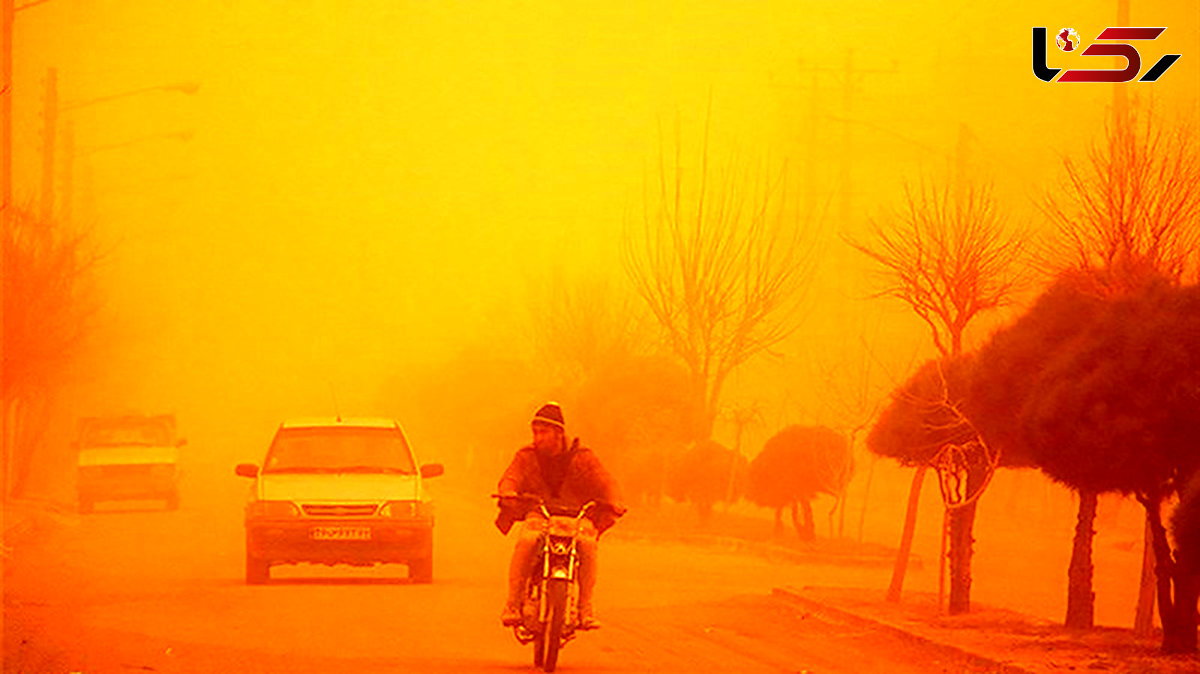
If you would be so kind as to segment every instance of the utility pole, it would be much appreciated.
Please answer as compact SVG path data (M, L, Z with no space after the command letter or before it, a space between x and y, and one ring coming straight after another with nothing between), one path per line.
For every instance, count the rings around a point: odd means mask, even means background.
M7 238L13 211L12 188L12 93L14 0L0 0L0 235ZM0 478L0 501L8 501L11 459L16 443L10 442L9 401L4 397L0 402ZM0 255L0 278L4 278L3 255ZM0 362L3 362L3 340L0 338ZM0 308L0 326L4 319Z
M817 75L821 73L834 73L838 75L842 89L842 135L841 146L837 153L839 160L839 194L838 215L840 228L845 232L850 222L850 213L852 200L854 195L851 160L854 155L853 147L854 139L852 131L854 102L856 83L862 76L870 74L895 73L897 69L894 63L889 69L860 68L854 65L853 49L848 48L842 68L824 67L801 67L801 72L814 73L814 91L815 93ZM815 131L810 130L810 138L815 142ZM814 100L814 113L816 104Z
M0 67L0 208L5 228L11 215L12 201L12 98L13 44L14 0L0 0L0 49L2 53Z
M1125 83L1115 83L1113 91L1113 107L1112 111L1114 124L1125 124L1128 108L1128 92ZM1129 0L1117 0L1117 26L1130 26L1130 9ZM1118 61L1122 57L1116 57Z
M57 68L51 67L47 69L43 105L43 136L42 177L40 214L42 223L48 223L53 215L55 178L55 149L58 115Z

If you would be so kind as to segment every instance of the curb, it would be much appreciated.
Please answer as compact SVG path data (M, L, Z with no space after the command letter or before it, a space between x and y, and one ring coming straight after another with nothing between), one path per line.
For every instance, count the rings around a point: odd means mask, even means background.
M866 617L862 615L805 597L799 592L793 589L784 587L775 587L771 595L803 607L808 610L819 614L823 613L859 627L867 627L878 629L926 648L952 656L964 658L989 671L1007 674L1035 674L1029 670L970 651L959 647L918 635L891 624Z
M739 552L749 552L776 559L780 559L799 564L827 564L843 566L880 567L891 567L895 560L894 556L845 555L830 552L804 551L768 543L763 543L735 537L706 534L667 534L619 531L615 528L608 536L618 540L637 542L647 541L656 543L669 542L688 545L724 547ZM919 569L923 567L922 559L915 555L910 555L909 568Z

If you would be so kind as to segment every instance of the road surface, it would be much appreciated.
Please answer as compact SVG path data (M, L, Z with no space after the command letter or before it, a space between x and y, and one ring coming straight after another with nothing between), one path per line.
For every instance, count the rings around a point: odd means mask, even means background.
M208 488L186 484L182 509L166 513L156 503L102 504L94 514L68 518L12 551L4 577L4 671L69 673L192 672L531 672L531 647L521 647L498 622L511 543L491 527L492 507L485 494L467 493L448 479L439 483L434 584L409 585L404 566L361 568L308 566L276 567L268 586L244 585L241 504L248 482L235 477L230 466L227 477L215 471L203 476ZM898 637L808 613L770 594L775 585L884 583L885 571L794 565L718 549L608 538L602 540L597 607L603 629L583 635L563 649L558 667L561 672L743 672L958 672L978 670Z

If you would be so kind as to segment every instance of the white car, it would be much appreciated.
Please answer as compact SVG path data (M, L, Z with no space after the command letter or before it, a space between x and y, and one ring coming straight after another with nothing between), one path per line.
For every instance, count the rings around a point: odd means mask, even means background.
M79 512L91 513L97 501L162 499L170 511L179 507L178 477L179 450L187 441L176 437L175 417L169 414L157 415L125 414L102 417L87 417L80 420L78 439L72 444L77 451L77 495Z
M246 558L245 578L248 585L267 582L272 565L303 563L370 565L389 562L407 564L411 581L429 584L433 575L433 507L422 480L443 474L442 464L420 464L399 424L392 419L338 418L289 420L279 426L260 467L254 464L238 464L235 474L256 479L245 509Z

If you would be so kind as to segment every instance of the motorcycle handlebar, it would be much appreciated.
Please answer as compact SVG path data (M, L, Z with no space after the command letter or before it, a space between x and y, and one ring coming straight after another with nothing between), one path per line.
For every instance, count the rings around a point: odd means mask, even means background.
M512 499L534 503L547 518L555 514L566 516L572 516L581 518L588 514L593 508L608 504L594 500L586 502L577 512L572 509L569 511L561 507L554 507L554 513L541 496L534 494L501 494L497 493L491 495L492 498L503 499Z

